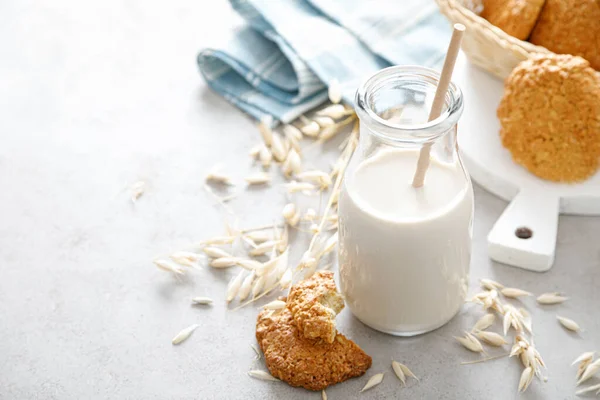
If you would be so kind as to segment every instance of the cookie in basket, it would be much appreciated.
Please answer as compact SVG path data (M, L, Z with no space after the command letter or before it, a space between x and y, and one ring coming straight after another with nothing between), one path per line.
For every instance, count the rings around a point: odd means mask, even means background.
M538 21L531 35L530 41L537 45L543 46L556 53L578 55L588 60L594 69L600 70L600 1L596 0L546 0Z
M515 162L523 166L538 177L548 180L562 182L575 182L584 180L595 174L599 167L600 155L600 77L590 66L589 62L578 56L549 54L536 56L519 64L507 78L505 82L505 91L497 112L501 125L500 135L503 145L510 151Z
M483 9L481 16L508 34L522 40L526 40L530 35L535 25L544 4L544 0L483 0Z

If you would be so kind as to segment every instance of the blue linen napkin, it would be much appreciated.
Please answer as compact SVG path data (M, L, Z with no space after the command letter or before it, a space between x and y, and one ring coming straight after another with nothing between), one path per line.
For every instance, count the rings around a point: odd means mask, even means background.
M355 92L363 80L378 70L395 64L414 64L437 68L441 66L451 32L449 24L439 12L433 0L230 0L233 7L245 20L248 25L236 31L226 47L219 49L204 48L197 57L200 71L210 87L233 104L257 119L269 114L276 120L288 122L327 100L327 83L336 78L340 83L344 101L353 104Z

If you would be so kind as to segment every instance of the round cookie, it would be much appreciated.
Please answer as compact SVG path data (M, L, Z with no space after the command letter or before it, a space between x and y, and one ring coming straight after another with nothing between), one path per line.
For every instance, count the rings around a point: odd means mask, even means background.
M508 34L521 40L526 40L529 36L535 25L544 4L544 0L483 0L483 9L481 16Z
M588 60L594 69L600 70L600 1L596 0L546 0L538 21L531 35L530 42L542 46L556 53L578 55Z
M582 181L594 174L598 169L600 156L600 78L583 58L569 55L541 55L520 63L507 78L505 82L505 91L497 112L501 125L500 136L503 144L511 153L515 162L522 165L538 177L552 181L569 182Z

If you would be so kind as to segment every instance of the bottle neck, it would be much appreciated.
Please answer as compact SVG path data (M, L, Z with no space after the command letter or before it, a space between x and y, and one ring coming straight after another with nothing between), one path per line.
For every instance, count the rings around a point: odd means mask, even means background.
M357 91L356 102L356 110L361 122L361 132L365 132L367 137L363 141L401 147L421 146L425 143L433 143L439 140L444 140L450 134L456 131L455 127L462 113L463 105L462 95L459 88L452 83L445 97L445 104L441 116L431 121L427 121L439 79L439 73L428 68L416 66L396 66L381 70L366 81Z

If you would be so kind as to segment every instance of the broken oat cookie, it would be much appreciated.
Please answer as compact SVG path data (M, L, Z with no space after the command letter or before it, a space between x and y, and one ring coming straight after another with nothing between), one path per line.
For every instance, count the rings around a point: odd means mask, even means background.
M319 339L309 339L302 335L297 326L289 309L286 308L275 314L269 310L263 310L258 317L256 331L256 338L264 354L266 365L272 375L277 378L286 382L292 386L303 387L310 390L322 390L333 384L339 383L351 378L363 375L371 365L372 359L357 344L340 334L334 335L333 343L326 343Z
M342 297L337 291L332 271L319 271L310 278L300 282L293 286L290 290L288 298L287 305L292 314L297 327L301 334L310 339L322 338L326 343L332 343L336 336L335 317L344 307L344 302Z

